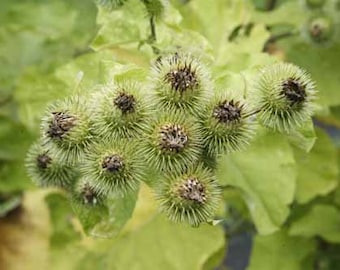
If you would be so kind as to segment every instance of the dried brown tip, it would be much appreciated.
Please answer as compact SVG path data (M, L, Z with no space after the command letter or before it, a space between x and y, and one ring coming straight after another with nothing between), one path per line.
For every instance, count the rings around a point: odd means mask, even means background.
M102 168L105 169L110 172L116 172L120 170L124 165L122 158L118 155L114 154L115 155L112 155L105 157L102 163Z
M206 196L205 187L201 184L197 178L191 177L190 176L179 188L179 193L180 197L186 200L187 200L202 204L207 201L206 200Z
M185 131L180 125L176 124L166 124L161 127L160 134L160 147L164 150L177 153L183 150L183 148L187 145L188 141L188 137Z
M48 153L44 153L39 155L38 154L37 160L36 158L38 168L43 169L45 169L51 164L52 160L47 154Z
M53 117L49 125L49 129L48 129L47 133L51 138L55 138L62 139L76 124L76 117L63 112L54 112L52 113Z
M240 102L234 102L233 100L229 101L225 100L221 102L213 109L213 117L216 119L221 123L227 123L236 121L240 120L241 116L242 106L238 103Z
M192 68L191 64L186 64L182 67L179 67L179 65L177 69L171 71L165 75L165 82L170 84L172 89L181 93L182 93L188 90L191 90L198 86L199 83L197 79L196 71L192 69Z
M304 102L306 98L306 92L305 88L306 86L297 80L293 79L294 78L290 78L283 82L282 87L282 94L288 99L292 106L293 105L298 105Z
M123 92L122 92L118 94L118 95L114 100L114 105L122 111L122 113L131 113L135 111L135 107L136 103L135 97L132 95L127 94Z

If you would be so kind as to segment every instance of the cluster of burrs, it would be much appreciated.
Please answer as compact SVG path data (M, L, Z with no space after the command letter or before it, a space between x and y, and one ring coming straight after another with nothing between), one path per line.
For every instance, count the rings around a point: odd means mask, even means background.
M309 76L299 68L291 64L276 64L266 67L259 71L256 86L250 98L235 98L232 89L215 89L207 67L195 56L180 52L158 58L152 66L148 81L144 83L129 81L101 86L91 97L74 96L54 103L49 106L42 120L41 127L41 137L28 152L27 165L29 174L38 185L60 187L67 191L72 201L79 205L89 208L106 204L111 196L124 196L131 192L137 192L141 182L144 182L154 190L162 212L174 221L185 222L195 226L213 219L221 198L221 188L215 175L218 156L244 149L252 140L258 123L275 130L287 132L300 126L311 117L315 92L314 85ZM150 173L158 176L151 179Z

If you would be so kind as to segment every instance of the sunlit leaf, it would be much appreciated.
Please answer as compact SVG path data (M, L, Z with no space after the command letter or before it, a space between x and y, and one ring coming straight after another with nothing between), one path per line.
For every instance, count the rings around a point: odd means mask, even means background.
M294 198L296 175L293 153L283 135L262 131L258 137L246 151L223 157L220 161L219 166L218 179L222 185L229 185L239 188L244 192L243 197L247 204L255 225L260 234L268 234L278 230L289 214L289 205Z
M297 179L296 198L298 202L305 203L317 196L325 195L337 187L338 183L338 176L339 172L338 167L337 152L328 135L323 131L317 128L317 137L316 144L309 153L307 153L301 150L295 149L294 153L297 164L298 175Z

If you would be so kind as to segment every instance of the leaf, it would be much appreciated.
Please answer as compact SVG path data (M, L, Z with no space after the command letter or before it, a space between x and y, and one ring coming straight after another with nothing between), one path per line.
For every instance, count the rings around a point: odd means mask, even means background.
M314 241L310 239L306 239L299 237L290 237L285 231L281 231L274 234L266 236L256 236L251 257L250 264L247 270L295 270L306 270L303 260L314 251L315 247Z
M230 71L231 70L238 72L247 69L264 65L273 61L269 55L262 52L265 43L269 37L269 33L266 29L264 25L259 24L252 27L249 33L237 36L232 42L225 42L224 46L221 47L218 57L216 61L216 65L220 65Z
M309 237L320 236L325 240L331 243L340 243L340 212L335 206L323 204L318 204L320 205L315 205L304 215L293 222L289 230L289 234L293 236L298 236Z
M103 204L99 204L94 206L88 206L78 203L77 202L73 203L73 208L82 224L85 232L94 237L107 238L113 237L117 236L122 229L125 224L130 218L134 210L137 197L137 193L130 192L123 197L119 196L115 196L114 194L110 195Z
M328 135L322 129L317 129L317 138L315 146L314 146L309 154L299 149L295 149L294 153L297 164L298 175L297 179L296 198L299 203L306 203L308 202L317 196L324 196L336 188L338 184L338 177L339 173L337 155L336 149Z
M313 119L310 119L301 127L297 129L292 130L291 132L287 134L289 140L291 144L303 150L308 153L311 150L314 145L317 138L314 128L314 124L312 120Z
M303 11L301 3L298 1L287 1L281 5L277 8L270 12L264 12L258 11L253 13L253 17L252 17L254 21L263 23L267 25L272 25L286 23L291 24L297 27L301 26L305 20L305 16L303 16Z
M220 249L224 244L224 238L222 228L207 225L203 225L198 228L192 228L185 226L171 223L162 217L158 216L139 230L136 231L116 241L108 252L107 261L109 269L125 269L144 270L161 269L165 270L200 269L209 257Z
M295 189L296 174L294 160L292 151L284 137L280 134L268 132L261 130L257 138L246 151L222 157L219 164L217 177L222 185L229 185L239 188L244 192L243 195L257 229L260 234L269 234L278 230L289 214L289 210L288 205L293 201Z
M154 193L153 190L144 184L141 184L141 186L139 192L138 197L132 217L128 221L124 227L122 231L123 234L137 229L144 225L154 218L154 216L158 213L157 208L157 203L154 197Z
M92 49L99 50L110 47L132 45L136 48L139 42L147 39L147 32L149 29L149 23L146 15L146 11L141 1L133 0L129 0L120 8L111 12L101 8L96 21L102 26L99 31L92 44Z
M66 197L61 194L53 193L46 196L45 200L49 208L50 212L50 217L52 228L52 233L50 237L51 248L63 249L62 248L75 241L80 240L80 236L79 232L76 232L74 225L72 222L73 213L69 203Z
M212 270L219 266L223 260L226 251L224 246L218 250L207 259L202 268L202 270ZM219 269L218 267L217 269Z
M116 81L129 79L144 80L146 77L146 71L138 66L131 63L127 64L121 64L119 60L126 58L128 58L121 62L127 62L136 60L138 64L143 63L144 60L140 60L137 56L130 52L126 52L126 54L120 56L120 59L116 59L115 54L110 51L105 50L94 53L86 54L79 57L73 61L57 69L55 73L56 77L67 85L69 89L73 89L74 92L79 92L84 95L98 90L97 85L109 83L116 79Z
M210 1L201 0L194 0L196 1L191 1L184 7L181 10L183 14L183 25L188 27L193 30L201 33L208 39L212 46L215 54L219 55L220 50L227 42L229 36L235 27L241 24L243 25L248 23L251 16L251 5L247 1L229 0L228 1L222 0L216 0L213 5Z

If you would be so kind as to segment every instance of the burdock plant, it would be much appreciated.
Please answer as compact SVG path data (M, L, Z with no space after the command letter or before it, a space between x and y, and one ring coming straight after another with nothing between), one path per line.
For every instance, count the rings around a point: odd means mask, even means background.
M194 226L213 220L221 197L221 188L215 176L217 160L220 156L245 149L255 134L257 122L269 128L287 132L301 125L310 118L313 112L313 102L315 98L315 86L308 74L296 66L287 63L267 66L258 73L256 88L252 89L253 96L242 98L232 96L230 90L215 91L208 69L195 57L191 53L177 52L161 57L154 63L147 82L132 80L100 86L100 91L92 94L88 97L70 97L49 107L42 120L41 129L43 148L34 148L28 153L27 166L30 174L35 181L44 186L56 185L68 190L77 213L90 214L91 209L107 211L106 198L125 198L136 192L150 170L157 175L155 181L146 181L155 191L162 212L172 221L187 223ZM72 167L80 170L80 176L73 173ZM100 215L96 215L95 223L100 219Z

